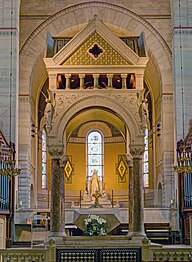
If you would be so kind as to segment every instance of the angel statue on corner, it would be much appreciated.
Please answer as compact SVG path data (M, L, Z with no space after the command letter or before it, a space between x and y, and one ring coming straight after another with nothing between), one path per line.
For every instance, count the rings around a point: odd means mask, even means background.
M48 96L47 98L43 92L40 92L44 95L46 104L44 112L44 116L46 125L46 129L49 130L51 129L52 117L53 119L55 105L56 105L55 97L55 93L54 93L49 89L47 89Z
M147 97L149 93L149 90L145 95L145 89L142 89L141 91L137 93L137 104L139 108L139 112L140 116L142 122L147 123L149 126L149 117L148 102Z

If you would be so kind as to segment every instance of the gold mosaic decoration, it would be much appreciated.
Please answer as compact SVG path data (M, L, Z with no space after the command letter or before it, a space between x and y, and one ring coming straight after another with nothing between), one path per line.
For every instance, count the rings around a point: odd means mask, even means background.
M84 43L75 53L71 55L71 57L64 62L63 65L128 65L129 63L115 50L97 33L95 32L89 39L89 40ZM103 48L104 53L96 59L87 52L93 47L96 42L99 46Z
M72 163L72 158L73 157L69 156L68 155L67 160L64 167L65 181L65 183L72 183L72 176L74 173L74 165Z
M126 181L126 176L128 168L126 159L125 155L119 155L118 158L118 163L116 165L116 173L118 176L119 183L125 183Z

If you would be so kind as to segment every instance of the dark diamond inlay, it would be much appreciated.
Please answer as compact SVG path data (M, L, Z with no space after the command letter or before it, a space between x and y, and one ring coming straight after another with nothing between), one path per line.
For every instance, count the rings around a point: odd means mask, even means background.
M98 57L102 52L103 54L103 50L96 44L94 44L94 45L90 50L89 48L89 53L93 54L95 58L99 58Z

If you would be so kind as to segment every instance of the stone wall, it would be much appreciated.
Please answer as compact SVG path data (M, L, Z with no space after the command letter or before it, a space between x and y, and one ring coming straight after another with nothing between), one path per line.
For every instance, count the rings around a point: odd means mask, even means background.
M1 0L0 3L0 85L1 89L0 102L0 128L6 138L8 142L16 142L17 140L16 124L17 114L17 108L18 102L16 98L18 93L18 55L19 33L19 1L13 1Z
M3 218L1 215L0 220L0 247L1 249L5 248L6 238L6 218Z
M174 80L175 108L176 130L176 141L179 141L180 139L185 137L188 132L189 128L189 122L192 118L192 101L191 103L192 91L191 85L192 79L191 69L192 61L192 40L192 1L190 0L178 1L180 0L172 1L173 23L173 52L175 64L174 67Z

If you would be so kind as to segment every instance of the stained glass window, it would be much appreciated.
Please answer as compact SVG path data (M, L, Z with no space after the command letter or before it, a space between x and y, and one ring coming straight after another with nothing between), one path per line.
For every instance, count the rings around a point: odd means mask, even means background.
M45 188L43 189L47 188L47 159L46 144L46 134L44 128L42 131L42 188Z
M149 178L148 163L148 131L146 128L145 135L145 149L143 162L144 166L143 171L144 169L144 187L149 187Z
M89 180L95 170L96 170L99 177L102 181L103 173L103 139L101 133L97 131L93 131L89 133L87 139L87 170L88 180Z

